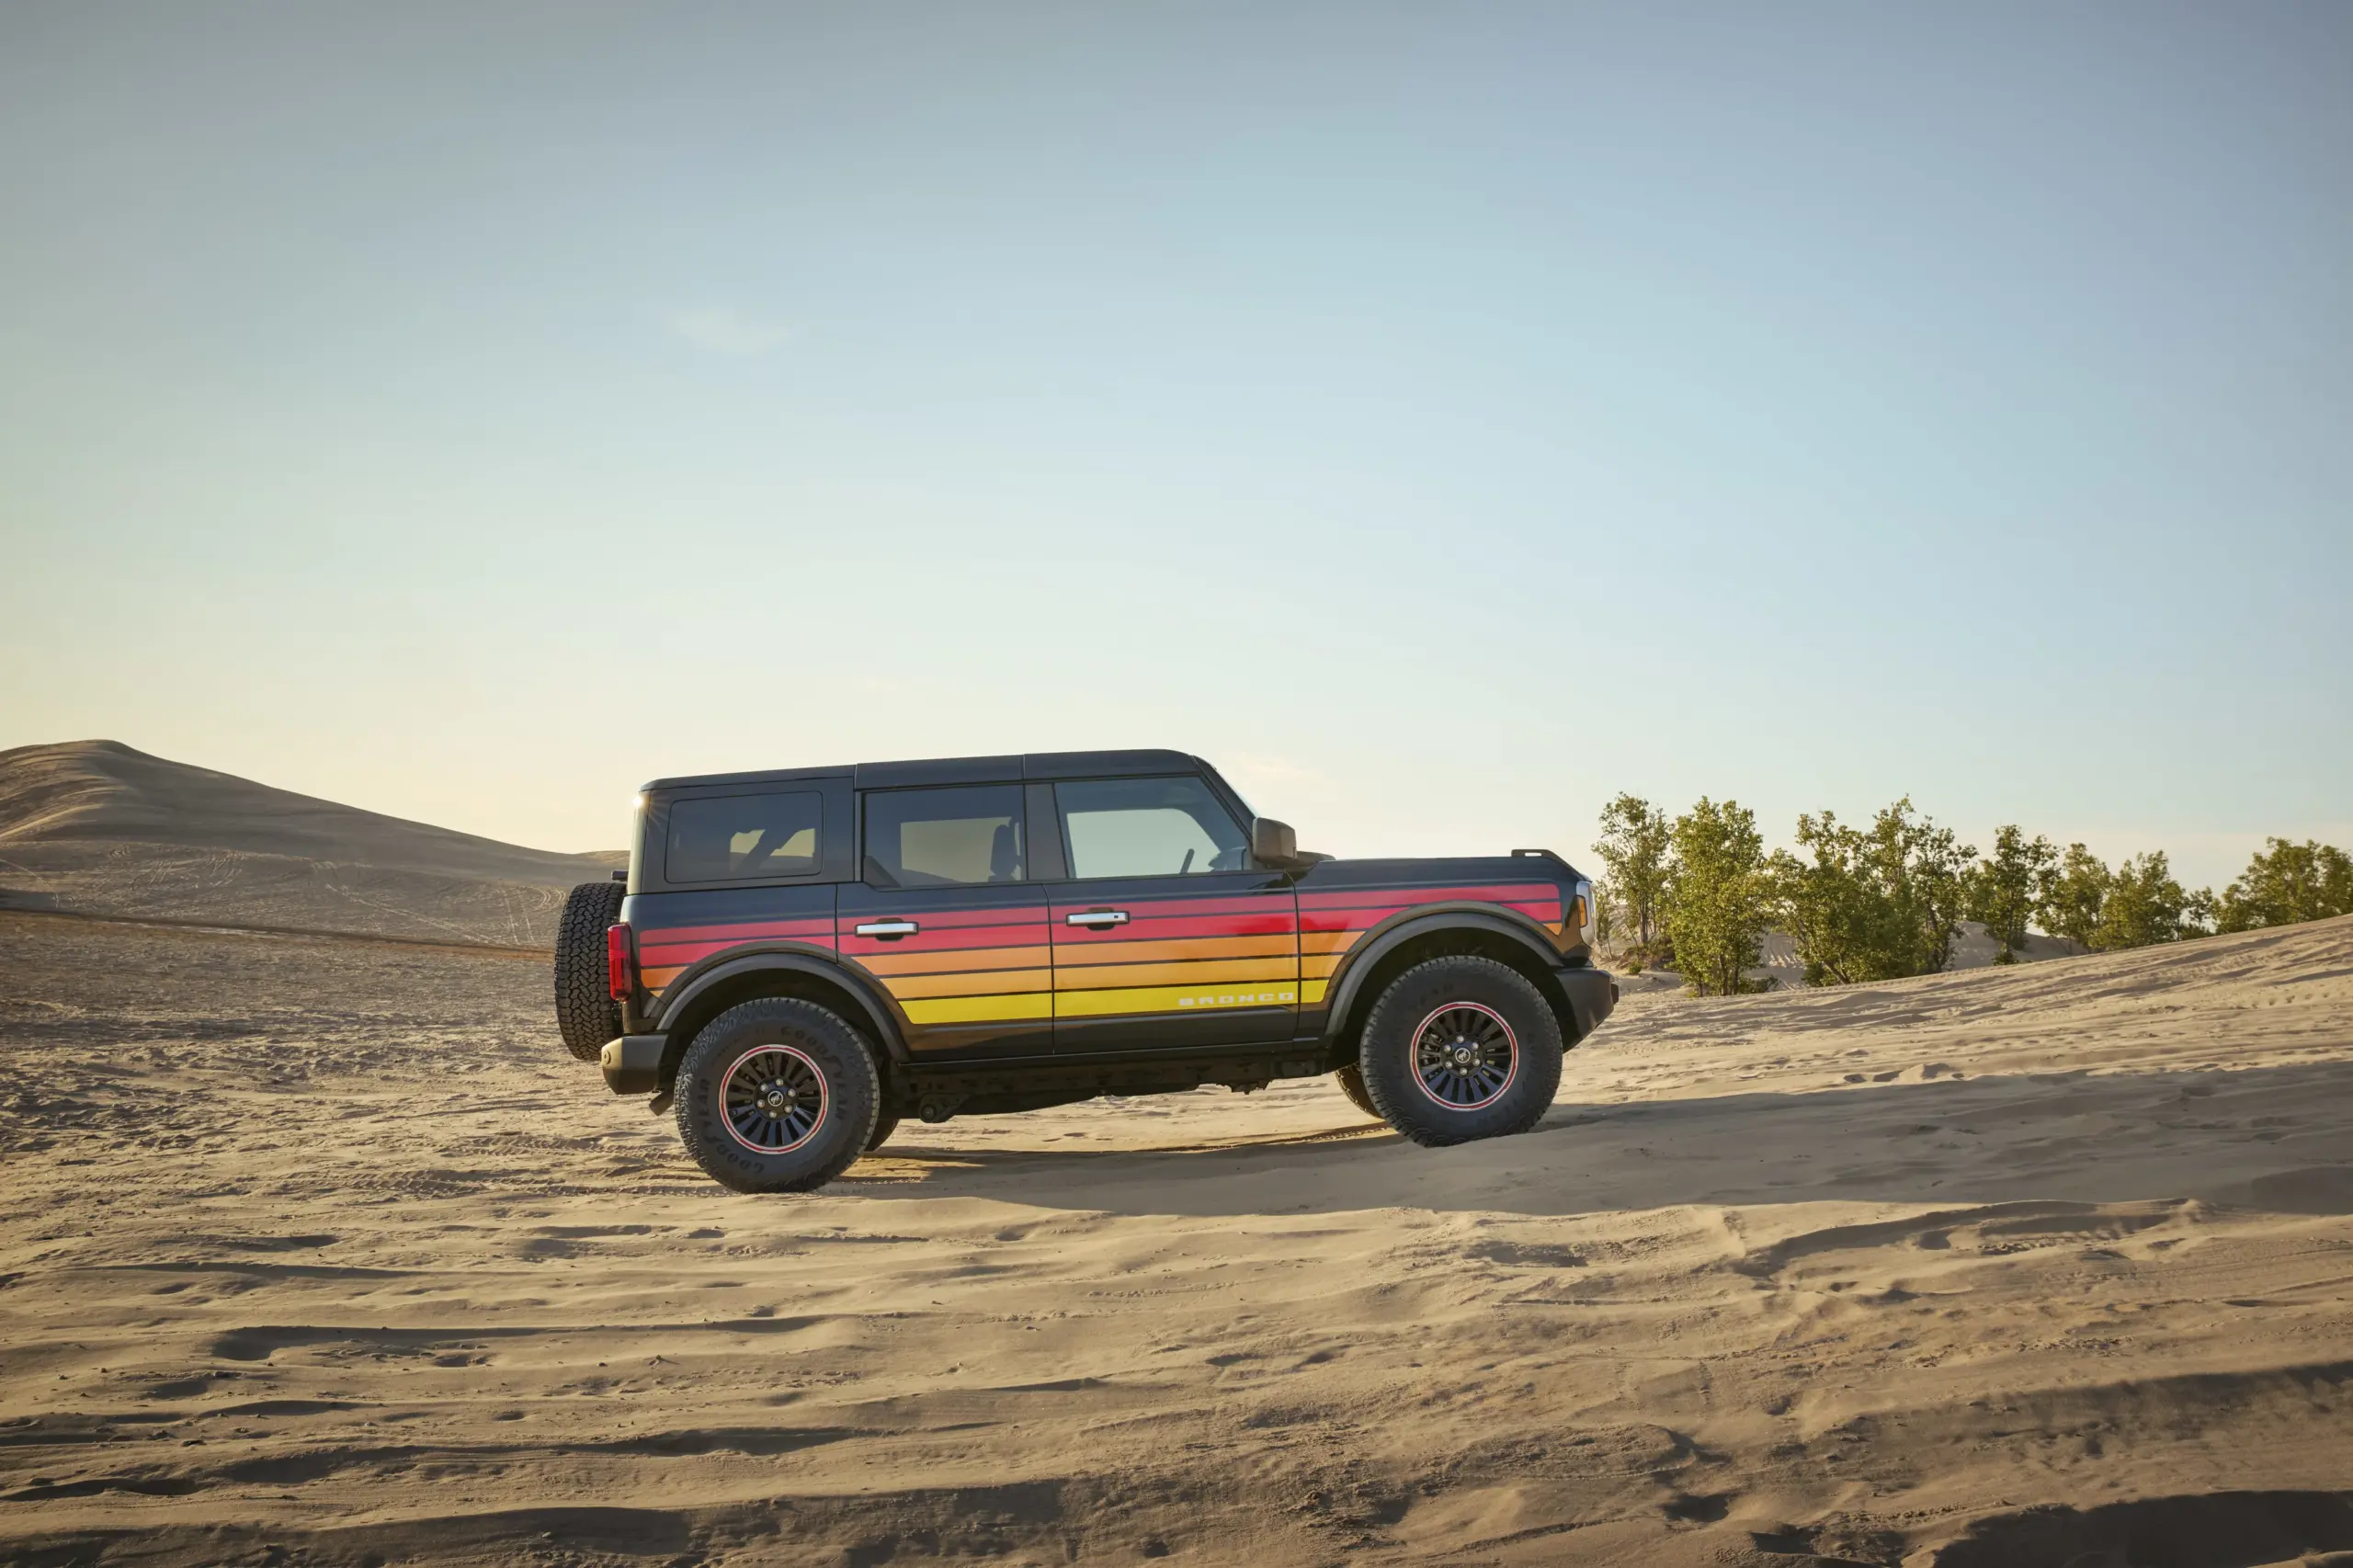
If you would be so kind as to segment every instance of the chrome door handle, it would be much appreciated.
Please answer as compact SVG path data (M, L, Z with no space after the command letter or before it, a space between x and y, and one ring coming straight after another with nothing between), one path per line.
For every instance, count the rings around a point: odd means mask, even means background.
M1100 928L1128 924L1130 917L1128 912L1112 910L1097 910L1071 914L1066 916L1066 923L1075 926Z
M855 926L855 935L889 939L915 934L920 930L917 923L911 920L891 919L860 924Z

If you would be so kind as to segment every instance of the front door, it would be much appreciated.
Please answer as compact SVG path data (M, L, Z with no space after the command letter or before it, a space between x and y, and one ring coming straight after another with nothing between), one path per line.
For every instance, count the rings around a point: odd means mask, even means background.
M1172 776L1057 782L1052 786L1068 877L1050 888L1056 1051L1062 1054L1283 1042L1291 1039L1296 1026L1299 970L1296 897L1288 875L1249 867L1245 832L1198 777Z
M869 790L861 794L860 881L841 886L835 918L839 957L892 995L903 1016L907 1044L917 1059L1045 1055L1051 1048L1051 949L1044 888L1029 881L1023 788L1006 784Z

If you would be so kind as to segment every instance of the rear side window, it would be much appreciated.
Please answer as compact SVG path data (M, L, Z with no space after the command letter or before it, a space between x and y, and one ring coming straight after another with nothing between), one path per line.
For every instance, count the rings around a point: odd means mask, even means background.
M809 876L816 872L822 827L822 797L813 791L684 799L671 803L664 868L665 880L676 883Z
M1024 795L1019 784L872 791L864 797L865 847L864 881L878 887L914 887L1019 882L1025 879Z
M1055 786L1074 879L1165 876L1245 869L1248 842L1239 826L1199 778L1178 776L1062 783Z

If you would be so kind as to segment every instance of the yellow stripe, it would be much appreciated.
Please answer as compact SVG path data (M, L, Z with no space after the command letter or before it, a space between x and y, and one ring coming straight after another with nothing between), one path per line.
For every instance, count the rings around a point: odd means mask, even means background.
M1311 1006L1321 1005L1325 999L1328 986L1327 980L1317 979L1302 982L1300 992L1301 1006Z
M1285 981L1211 988L1188 987L1154 987L1056 993L1055 1016L1060 1017L1205 1010L1247 1006L1293 1006L1298 992L1294 983Z
M1051 1016L1051 993L1040 993L907 1001L902 1005L911 1023L929 1025L1006 1020L1045 1019Z

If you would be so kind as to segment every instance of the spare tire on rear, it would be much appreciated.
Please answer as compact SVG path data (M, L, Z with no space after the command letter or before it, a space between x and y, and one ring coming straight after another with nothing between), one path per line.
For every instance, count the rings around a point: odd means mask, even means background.
M625 890L621 882L610 881L576 885L568 897L558 924L553 967L555 1010L562 1038L572 1057L583 1061L597 1061L603 1046L622 1032L620 1005L609 994L607 930L619 920Z

